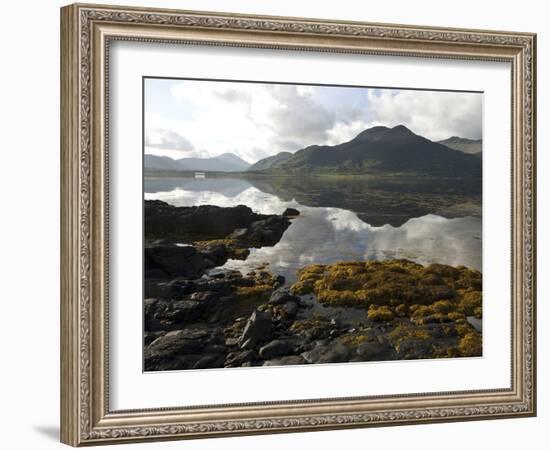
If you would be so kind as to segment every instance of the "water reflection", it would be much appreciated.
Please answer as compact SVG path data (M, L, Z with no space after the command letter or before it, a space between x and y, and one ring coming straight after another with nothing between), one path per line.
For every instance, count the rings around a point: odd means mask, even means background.
M178 206L189 206L205 204L224 206L246 205L258 212L266 214L281 214L288 206L300 210L300 216L294 220L277 245L252 250L246 261L229 260L224 267L239 269L246 272L266 262L272 272L283 275L292 281L298 268L314 263L322 264L348 260L405 258L424 264L435 262L452 265L462 265L481 270L481 218L472 216L448 218L430 212L417 217L401 216L402 225L392 226L390 221L380 227L369 223L369 212L333 206L307 206L296 199L261 190L248 180L240 179L183 179L145 180L145 198L162 200ZM391 193L385 193L388 200L393 201Z

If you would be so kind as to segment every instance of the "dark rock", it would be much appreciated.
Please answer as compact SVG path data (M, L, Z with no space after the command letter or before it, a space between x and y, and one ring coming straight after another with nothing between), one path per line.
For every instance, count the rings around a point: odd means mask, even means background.
M224 368L225 354L219 353L215 353L213 354L207 354L203 356L197 361L195 363L192 368L195 369L218 368Z
M270 299L268 303L274 305L280 305L284 304L288 302L293 302L297 303L300 301L300 297L292 294L286 289L276 289L271 295Z
M181 279L177 278L169 281L162 281L147 279L146 278L144 283L145 297L152 297L170 299L181 299L182 295L193 293L196 289L196 285L193 281L186 279ZM166 276L164 271L162 276L156 276L157 279Z
M243 239L247 241L249 246L255 247L262 246L271 246L276 244L290 224L288 217L276 216L269 216L265 219L253 222L250 227L246 235Z
M274 357L286 355L293 352L293 345L287 341L283 340L273 340L259 349L259 354L262 359L270 359Z
M253 350L247 350L239 352L235 352L228 354L225 363L225 367L237 367L241 366L245 363L253 363L259 360L257 352Z
M406 340L398 344L396 348L397 352L398 359L421 359L428 358L432 357L433 351L433 345L431 341L428 340L413 339L409 340Z
M239 342L240 347L244 349L248 349L256 347L257 345L270 339L273 333L273 329L272 318L270 314L256 310L255 310L249 318L241 336Z
M299 365L306 364L306 360L302 356L298 355L292 355L288 356L285 356L278 358L271 359L264 362L263 366L278 366Z
M299 308L297 303L293 301L289 301L284 304L283 308L285 313L288 318L294 318L297 314Z
M155 340L160 337L164 335L166 333L163 331L149 332L145 331L147 332L144 332L144 346L148 346L150 344Z
M373 361L386 360L393 359L395 354L393 347L386 342L382 343L378 341L368 341L362 343L358 345L356 349L356 353L361 360L366 361Z
M267 216L255 213L248 207L243 205L232 207L222 207L210 205L206 205L187 207L176 207L158 200L145 201L145 210L144 214L145 224L145 234L148 239L158 238L168 240L172 242L190 242L195 240L216 239L224 238L239 228L248 228L252 222L259 220Z
M286 208L282 215L286 217L295 217L300 215L300 212L297 210L293 208Z
M312 350L302 353L301 356L309 363L336 363L349 361L351 352L351 349L343 344L338 342L333 342L326 345L318 344Z
M226 246L223 244L214 243L216 244L207 244L201 247L201 254L206 258L213 261L217 265L222 265L226 262L229 257L229 254Z
M144 253L144 257L145 277L151 279L154 275L158 278L173 278L177 277L196 278L203 274L206 269L214 267L214 262L200 254L194 247L190 246L181 247L175 246L166 246L146 247Z
M220 333L216 330L196 329L188 328L186 329L169 332L155 340L144 349L144 363L146 371L165 370L176 370L193 368L205 355L201 352L208 344L212 344L220 341L221 337ZM202 364L207 364L204 360Z
M195 322L199 319L210 305L218 299L218 294L211 292L196 292L190 296L180 300L148 299L144 300L144 322L146 331L171 330L182 327L181 325Z

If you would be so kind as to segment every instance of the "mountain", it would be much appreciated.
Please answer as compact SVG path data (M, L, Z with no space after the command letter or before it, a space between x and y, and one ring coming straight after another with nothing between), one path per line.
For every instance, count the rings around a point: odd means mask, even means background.
M166 156L159 156L148 154L144 154L144 168L147 170L156 170L160 171L173 170L181 170L181 167L178 161Z
M177 160L182 168L180 170L203 171L239 172L247 170L250 164L232 153L223 153L225 154L210 158L182 158Z
M465 153L472 154L476 154L482 152L482 140L473 140L454 136L447 139L439 141L437 142L448 147L452 149L461 151Z
M451 177L474 176L481 176L481 162L480 158L450 148L417 135L403 125L399 125L393 128L378 126L363 131L350 141L333 146L317 145L310 146L298 151L290 157L274 164L263 172L274 173L335 173L358 174L404 173Z
M284 161L289 158L293 156L293 154L289 152L281 152L277 154L260 160L250 166L247 170L250 171L260 171L268 169L280 162Z
M169 170L174 171L203 171L207 172L211 171L222 172L238 172L247 170L250 164L232 153L226 153L212 158L182 158L176 160L165 156L145 155L144 164L146 170L155 170L164 171Z

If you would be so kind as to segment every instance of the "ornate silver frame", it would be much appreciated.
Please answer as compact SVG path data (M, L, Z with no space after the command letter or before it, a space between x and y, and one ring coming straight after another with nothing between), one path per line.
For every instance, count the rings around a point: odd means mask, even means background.
M440 28L248 15L75 4L61 9L61 241L61 441L74 446L153 440L321 430L343 428L532 416L536 414L535 254L535 138L536 35L527 33ZM512 384L509 389L478 391L416 394L376 397L246 404L241 405L130 411L110 411L108 395L107 271L108 239L107 154L108 112L106 107L109 43L115 39L317 51L507 61L512 67L512 259Z

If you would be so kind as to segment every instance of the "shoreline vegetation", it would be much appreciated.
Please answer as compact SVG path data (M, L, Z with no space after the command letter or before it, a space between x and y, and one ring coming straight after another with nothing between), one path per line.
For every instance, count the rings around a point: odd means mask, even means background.
M380 261L346 261L323 265L313 264L302 267L293 283L261 264L247 273L221 268L230 259L247 259L250 249L276 245L292 222L300 219L300 211L289 208L277 215L257 214L247 206L223 207L213 206L177 207L158 200L145 200L144 299L144 368L148 371L397 360L482 356L482 274L476 270L439 264L424 266L404 259Z

